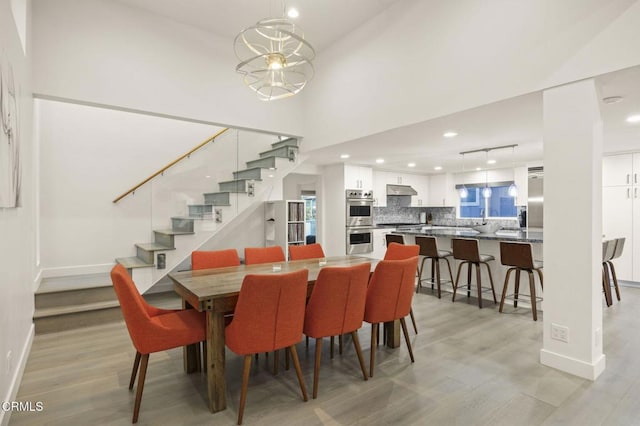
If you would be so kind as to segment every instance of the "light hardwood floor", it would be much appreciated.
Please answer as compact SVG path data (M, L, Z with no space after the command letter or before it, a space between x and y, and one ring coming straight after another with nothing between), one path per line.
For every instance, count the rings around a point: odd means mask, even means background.
M463 298L451 304L449 293L439 300L426 289L414 298L414 309L419 329L418 336L410 331L416 362L411 365L404 343L398 350L377 347L376 376L363 382L351 341L347 339L344 354L331 360L328 355L329 344L324 344L318 399L302 403L294 369L272 376L263 355L251 374L244 420L245 425L560 425L640 425L640 314L640 288L622 287L622 301L604 310L604 345L608 367L596 382L587 381L541 365L538 360L542 337L542 321L533 322L528 310L510 308L500 315L495 305L487 302L481 311L474 300ZM131 423L134 394L126 389L135 353L123 322L84 329L36 336L18 395L20 401L43 401L42 413L12 413L10 425L126 425ZM139 420L139 425L235 425L243 359L227 351L228 409L214 415L207 410L204 374L183 374L181 349L151 355ZM298 347L307 388L312 388L314 341L307 350L302 342ZM368 361L370 328L368 324L358 332Z

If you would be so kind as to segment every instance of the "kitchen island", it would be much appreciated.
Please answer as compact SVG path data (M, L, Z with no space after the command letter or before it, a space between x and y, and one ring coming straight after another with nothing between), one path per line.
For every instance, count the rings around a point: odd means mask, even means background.
M500 264L500 241L515 242L527 242L532 244L533 256L535 260L542 261L543 249L543 233L539 231L515 230L503 230L490 234L483 234L468 228L428 226L401 227L389 232L404 235L405 244L415 244L415 236L433 236L437 238L439 250L451 250L451 238L471 238L479 240L479 253L495 256L495 261L489 262L494 282L496 296L499 302L504 282L505 275L508 268ZM489 279L486 268L482 267L482 287L489 287ZM528 279L525 273L521 278L521 287L528 295ZM464 267L460 277L460 286L466 285L467 268ZM455 279L459 262L450 258L454 280ZM448 280L448 274L445 264L441 264L441 280ZM540 283L536 279L536 292L539 296L543 295ZM492 300L491 292L486 292L482 295L484 300ZM514 277L512 273L509 294L513 293L513 283ZM423 279L431 275L430 269L426 269L423 275ZM431 262L425 262L425 267L430 268ZM458 300L462 302L465 298L461 296ZM505 312L511 311L506 308L507 304L505 304ZM492 306L487 302L484 306ZM463 291L460 295L467 293ZM443 289L447 288L446 284Z

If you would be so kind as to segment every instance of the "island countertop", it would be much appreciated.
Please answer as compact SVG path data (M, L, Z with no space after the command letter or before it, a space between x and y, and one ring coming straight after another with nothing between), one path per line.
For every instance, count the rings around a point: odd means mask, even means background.
M414 235L422 235L440 237L448 237L475 238L481 240L513 241L517 242L543 243L543 232L538 231L516 230L501 230L491 234L483 234L468 228L425 226L426 227L411 229L396 229L395 233Z

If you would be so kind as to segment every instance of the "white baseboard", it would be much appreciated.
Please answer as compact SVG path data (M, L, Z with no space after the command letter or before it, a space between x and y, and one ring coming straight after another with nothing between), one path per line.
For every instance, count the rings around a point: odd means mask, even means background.
M106 264L85 265L49 268L43 268L41 271L41 278L49 278L69 276L91 274L109 273L113 267L115 263L110 263Z
M606 357L603 353L594 363L590 363L573 358L560 354L541 349L540 354L540 362L544 365L555 368L557 369L582 378L594 381L604 371L606 364Z
M24 345L23 344L22 352L18 360L18 364L10 383L9 389L6 396L2 401L15 401L21 382L28 359L35 334L35 325L32 323ZM11 411L6 411L0 410L0 426L7 426L9 423Z

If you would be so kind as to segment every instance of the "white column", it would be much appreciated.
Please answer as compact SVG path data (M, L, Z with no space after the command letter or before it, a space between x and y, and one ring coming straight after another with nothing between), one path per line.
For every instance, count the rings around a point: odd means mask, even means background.
M602 346L602 305L601 240L602 124L599 108L599 94L594 80L586 80L545 91L543 99L544 131L544 316L544 332L541 363L594 381L605 368L605 357ZM558 340L564 333L567 341ZM554 327L559 333L554 338Z

